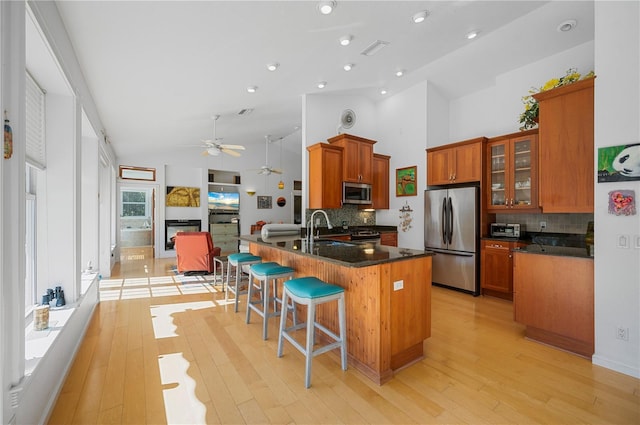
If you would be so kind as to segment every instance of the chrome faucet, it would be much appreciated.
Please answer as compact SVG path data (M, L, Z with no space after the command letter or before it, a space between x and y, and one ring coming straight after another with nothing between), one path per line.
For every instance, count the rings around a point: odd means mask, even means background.
M311 214L310 221L310 226L309 231L307 234L307 238L312 242L314 239L313 231L314 227L314 217L316 213L322 213L324 216L326 220L328 229L332 229L333 227L329 220L327 213L323 210L316 210Z

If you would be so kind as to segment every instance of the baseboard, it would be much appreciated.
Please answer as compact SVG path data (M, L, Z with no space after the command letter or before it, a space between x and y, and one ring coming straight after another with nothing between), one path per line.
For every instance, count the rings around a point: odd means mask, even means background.
M609 369L640 379L640 368L624 364L617 361L613 360L594 354L592 357L592 363L599 366Z

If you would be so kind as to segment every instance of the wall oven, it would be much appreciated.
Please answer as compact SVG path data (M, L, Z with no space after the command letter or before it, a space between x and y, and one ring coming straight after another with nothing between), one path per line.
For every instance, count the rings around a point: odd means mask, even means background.
M343 204L371 204L372 186L369 184L358 183L348 182L343 182L343 194L342 198Z

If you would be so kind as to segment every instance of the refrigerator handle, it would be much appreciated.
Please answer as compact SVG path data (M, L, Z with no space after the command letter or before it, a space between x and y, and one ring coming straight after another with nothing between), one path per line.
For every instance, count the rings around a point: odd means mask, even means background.
M453 226L453 213L454 215L452 204L451 197L448 197L448 244L452 244Z
M447 221L448 214L447 213L447 209L446 198L444 198L441 213L442 217L441 218L441 224L442 240L445 245L447 244L447 234L448 230Z

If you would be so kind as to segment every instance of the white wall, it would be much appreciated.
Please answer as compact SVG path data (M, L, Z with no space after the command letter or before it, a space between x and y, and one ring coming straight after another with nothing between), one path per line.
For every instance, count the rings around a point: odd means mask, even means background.
M450 108L450 123L449 128L450 142L469 139L481 136L492 137L517 132L520 126L519 116L523 109L521 98L526 95L532 87L540 87L551 78L563 76L568 69L577 68L578 72L585 74L594 69L593 42L588 42L576 47L527 65L509 72L496 76L495 85L482 90L451 101Z
M390 192L390 210L376 210L376 224L398 226L400 222L399 209L407 203L413 210L411 227L404 231L398 228L398 245L402 247L424 250L424 216L423 205L424 199L423 192L426 187L426 160L427 130L431 123L427 115L428 96L430 88L427 82L423 82L409 89L388 98L377 104L376 111L380 124L379 133L377 137L376 152L391 155L390 162L389 184ZM417 196L395 197L395 169L417 165Z
M594 363L640 378L640 248L617 249L617 235L628 235L633 240L640 237L640 215L628 216L616 216L608 214L608 191L620 189L630 189L635 191L636 199L640 193L640 181L619 183L595 183L595 334L596 338ZM640 4L636 2L596 2L596 27L595 60L597 77L595 87L595 148L640 143ZM616 339L616 327L629 328L629 342ZM640 213L640 203L636 202L636 207Z

